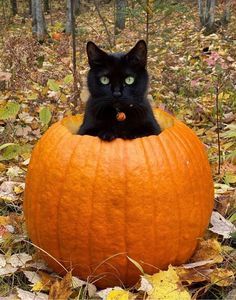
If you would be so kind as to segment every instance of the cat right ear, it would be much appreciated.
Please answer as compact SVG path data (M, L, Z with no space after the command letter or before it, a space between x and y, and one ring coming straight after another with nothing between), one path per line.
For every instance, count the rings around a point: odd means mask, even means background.
M90 41L87 44L87 52L88 60L90 67L94 67L96 66L103 65L104 63L104 61L107 57L107 53L102 50L94 43Z

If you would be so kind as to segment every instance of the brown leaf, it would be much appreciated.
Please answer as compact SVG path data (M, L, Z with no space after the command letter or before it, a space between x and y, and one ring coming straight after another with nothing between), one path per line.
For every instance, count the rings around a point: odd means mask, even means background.
M219 286L227 286L231 285L235 282L234 273L230 270L223 268L216 268L210 275L211 283L215 284Z
M188 284L200 282L209 281L209 274L212 273L213 270L210 269L209 266L203 266L201 267L189 269L181 268L183 267L176 268L176 271L182 282L187 282Z
M195 252L191 258L191 262L194 262L206 260L213 260L214 263L219 263L223 261L223 258L221 254L220 254L222 250L221 247L220 243L215 239L210 239L208 240L204 240L200 241Z
M51 287L50 290L49 296L49 300L56 300L60 299L63 300L67 300L71 294L72 292L72 273L70 272L68 272L64 278L60 281L57 280Z

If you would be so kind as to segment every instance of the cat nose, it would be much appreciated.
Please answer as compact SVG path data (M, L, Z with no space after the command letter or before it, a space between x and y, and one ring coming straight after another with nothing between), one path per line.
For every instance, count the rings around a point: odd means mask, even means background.
M119 91L114 91L113 94L114 97L120 97L121 96L121 92Z

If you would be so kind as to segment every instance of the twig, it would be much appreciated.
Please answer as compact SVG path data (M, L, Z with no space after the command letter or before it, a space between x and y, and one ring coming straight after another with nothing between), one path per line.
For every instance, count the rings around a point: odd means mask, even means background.
M221 151L220 140L220 136L219 119L219 77L217 80L216 88L215 86L216 94L216 120L217 136L218 153L218 170L217 174L219 175L220 174L221 164Z
M107 35L110 48L112 48L114 44L114 42L112 42L112 41L109 30L108 29L105 21L102 15L101 14L99 7L96 0L93 0L95 7L100 18L102 22L105 29Z
M149 36L149 21L150 13L149 0L146 0L147 9L146 10L146 42L148 48Z
M78 103L79 105L78 111L81 112L82 110L82 102L80 98L80 92L78 88L78 81L80 84L80 88L82 88L82 81L80 80L80 76L78 76L76 65L76 49L75 30L75 24L74 5L74 0L70 0L71 2L71 19L72 39L72 53L73 73L73 79L74 79L73 83L74 93L72 99L72 101L74 105L74 112L76 112L77 111Z

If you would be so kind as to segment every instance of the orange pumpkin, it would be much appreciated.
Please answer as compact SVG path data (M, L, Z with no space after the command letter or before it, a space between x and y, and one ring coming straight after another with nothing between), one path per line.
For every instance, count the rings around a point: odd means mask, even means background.
M213 205L213 182L205 148L190 128L162 110L155 110L155 116L163 130L160 135L128 140L117 139L111 142L105 142L96 137L75 135L82 121L82 116L68 117L56 123L45 133L33 151L27 175L24 205L24 211L29 235L33 242L49 254L43 256L55 271L63 273L67 270L73 269L73 273L85 280L94 281L101 287L119 285L131 286L139 280L140 271L129 261L128 256L141 264L146 273L154 273L159 268L166 268L169 264L178 265L187 261L193 253L199 239L207 228Z

